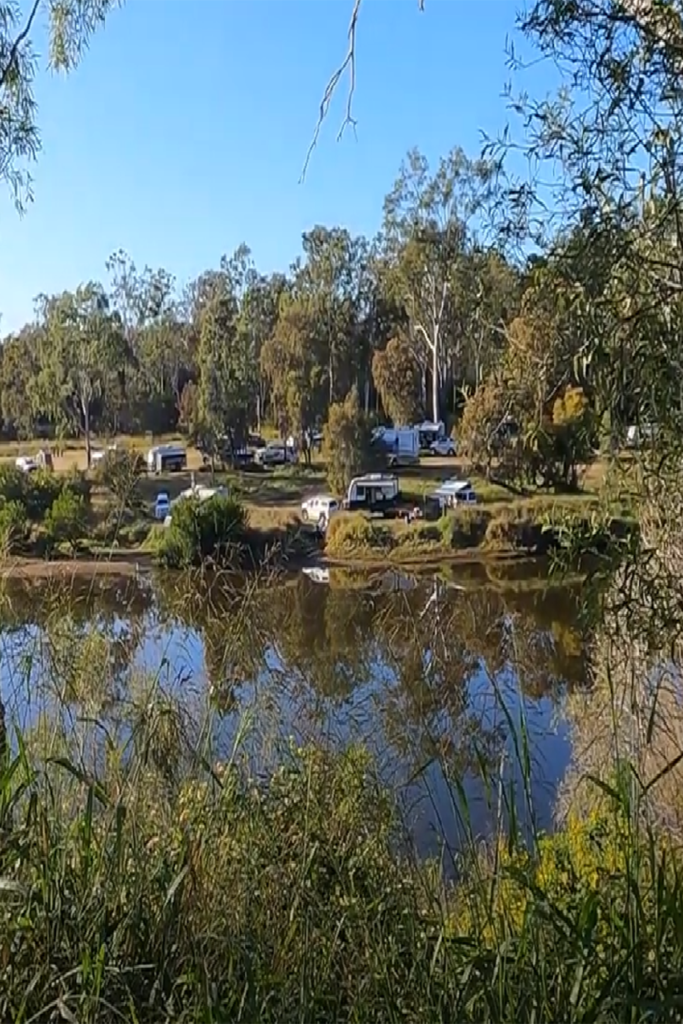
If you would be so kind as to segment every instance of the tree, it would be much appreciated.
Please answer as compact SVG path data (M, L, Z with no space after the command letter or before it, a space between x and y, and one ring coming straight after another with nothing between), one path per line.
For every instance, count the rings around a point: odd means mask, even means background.
M325 409L327 394L324 365L320 364L318 341L316 310L311 298L305 293L293 291L283 293L279 304L278 317L273 334L264 344L261 355L261 367L269 382L276 419L283 435L287 431L299 433L315 422Z
M520 295L520 283L518 271L496 250L474 248L459 265L457 276L458 295L457 314L463 339L463 363L469 372L470 382L475 388L479 386L488 372L495 367L505 349L505 329L517 311Z
M223 437L227 437L232 456L245 443L247 431L254 408L254 367L250 364L247 353L240 347L237 326L237 311L234 298L220 294L209 303L202 315L198 354L199 374L198 397L198 417L203 429L207 431L214 448Z
M327 474L330 487L337 493L346 493L352 478L367 470L372 459L371 446L371 432L367 419L361 409L357 392L354 388L341 403L335 403L330 406L329 417L324 434L324 449L327 460Z
M325 368L329 403L345 395L357 380L358 372L357 327L364 282L366 255L365 239L354 239L345 228L328 229L319 225L303 235L302 242L305 260L298 273L298 286L309 296L313 306L318 327L317 334L321 363Z
M36 387L38 377L41 342L41 329L35 325L26 325L18 334L5 339L2 346L2 361L0 365L0 391L2 415L5 428L16 431L18 437L27 438L34 435L39 413L44 410L39 409L40 402Z
M263 349L267 342L273 335L277 324L280 301L288 286L287 278L282 274L275 273L269 277L258 275L250 281L245 292L240 313L239 329L248 338L248 345L253 364L257 369L258 384L256 395L256 418L257 430L261 430L261 421L266 412L268 397L268 379L263 369L262 358Z
M199 413L199 389L196 383L192 381L188 381L181 394L178 408L179 414L179 426L189 438L196 440L199 435L200 422Z
M577 469L579 464L587 462L592 455L593 445L593 411L582 388L569 386L554 402L552 416L554 438L555 456L559 464L558 476L566 488L575 489L577 485Z
M42 330L38 387L44 406L60 425L75 425L84 435L88 469L91 463L91 439L92 419L96 404L102 399L108 386L112 386L118 371L125 365L127 350L120 319L110 312L108 299L100 284L90 283L79 287L75 293L66 292L52 297L40 296L39 301Z
M495 458L501 460L499 475L508 478L515 477L517 467L513 468L510 458L512 452L507 427L512 414L512 405L511 396L505 384L492 375L466 400L459 431L460 452L485 471L486 475L490 477L492 464Z
M386 413L396 425L403 425L415 422L420 414L421 404L421 384L418 365L411 347L404 338L396 337L390 340L385 349L375 352L372 363L372 376Z
M31 37L37 29L42 11L47 11L49 65L54 70L68 73L77 65L93 32L103 23L118 0L81 0L77 3L66 3L53 0L32 0L27 14L13 0L4 0L0 5L0 181L8 185L19 210L32 198L31 177L28 168L40 152L40 136L36 120L37 108L32 87L38 61Z
M393 188L385 199L383 231L387 254L394 268L392 275L394 290L405 310L412 341L422 349L422 365L431 382L431 409L434 421L440 419L440 388L443 380L447 350L457 353L460 340L455 331L457 295L456 274L470 240L471 222L489 198L494 178L494 166L487 162L470 160L457 148L439 162L436 172L431 176L427 159L416 149L410 151Z
M98 473L100 481L110 492L116 501L118 513L138 510L142 503L140 492L140 482L145 469L145 462L140 453L133 450L123 449L118 449L113 451L108 451L98 466Z

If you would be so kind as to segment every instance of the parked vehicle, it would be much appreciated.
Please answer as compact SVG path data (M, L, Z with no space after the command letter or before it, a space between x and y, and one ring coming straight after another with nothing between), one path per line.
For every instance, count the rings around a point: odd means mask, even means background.
M182 445L168 444L151 447L147 453L146 462L148 472L158 474L164 472L179 472L185 470L187 466L187 455L186 450Z
M168 511L164 518L164 524L166 527L170 526L172 519L173 509L179 502L190 499L194 499L200 502L206 501L213 497L227 497L230 493L227 487L223 486L213 487L193 484L188 488L181 492L170 504Z
M304 522L310 521L319 522L323 519L329 520L330 516L339 510L340 506L337 499L328 495L316 495L302 502L301 507L301 517Z
M420 450L425 453L430 453L432 445L437 441L446 438L445 426L443 421L424 421L416 426L419 437L419 442Z
M442 511L461 505L472 505L478 503L478 498L470 481L452 478L439 486L429 497L433 501L437 501Z
M371 512L385 513L396 506L400 498L399 482L397 476L382 474L369 474L352 479L342 506L346 509L351 510L361 509Z
M108 454L117 450L117 446L115 443L109 445L104 449L99 448L91 450L91 464L96 464L102 462Z
M409 465L419 463L420 449L420 436L418 427L403 427L395 428L382 426L375 429L372 436L372 444L383 449L387 454L389 467L397 467L401 465Z
M25 473L33 472L39 469L39 465L37 459L29 456L20 456L16 458L15 463L16 468Z
M428 452L433 455L441 457L455 457L457 450L456 442L451 438L443 437L432 442L429 447Z
M171 506L169 494L166 492L159 492L157 495L154 507L154 518L159 521L164 521L170 513Z
M658 427L654 424L645 423L640 425L631 425L627 428L625 442L626 447L630 449L639 449L643 444L647 445L652 443L656 438L658 431Z
M294 450L287 447L282 441L272 441L267 443L264 447L256 450L254 457L256 462L264 466L271 465L284 465L292 463L297 459Z
M329 569L315 566L313 567L306 567L302 569L302 573L316 583L325 584L329 583L330 579Z

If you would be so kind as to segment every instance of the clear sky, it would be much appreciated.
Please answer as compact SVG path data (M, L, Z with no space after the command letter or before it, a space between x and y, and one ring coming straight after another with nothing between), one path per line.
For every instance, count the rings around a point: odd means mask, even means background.
M380 226L382 202L408 149L416 144L434 162L456 144L475 156L481 148L481 128L497 135L509 118L502 92L508 78L505 39L515 33L516 0L428 0L423 14L414 0L365 0L358 26L356 99L357 139L349 132L339 144L335 137L343 116L347 85L344 81L302 185L298 181L327 78L344 56L352 0L128 0L95 38L82 64L69 79L42 74L35 85L44 148L34 172L35 201L21 219L1 194L0 332L15 330L31 316L35 294L72 288L85 279L105 279L104 261L112 251L123 247L139 265L165 266L182 282L210 267L245 240L260 270L286 269L299 251L301 233L317 223L345 225L351 232L372 235ZM520 82L536 96L554 84L546 70L536 68Z

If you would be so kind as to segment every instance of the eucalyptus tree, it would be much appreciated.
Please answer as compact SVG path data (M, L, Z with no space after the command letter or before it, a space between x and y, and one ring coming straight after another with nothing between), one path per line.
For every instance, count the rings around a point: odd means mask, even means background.
M60 428L75 428L83 433L88 467L91 463L91 443L93 415L97 404L104 398L108 390L116 387L119 373L124 369L128 353L120 316L111 311L107 294L99 283L91 282L81 286L74 292L66 292L53 296L40 296L37 300L41 338L37 387L41 403Z
M315 307L318 324L318 340L321 347L321 369L326 376L329 404L344 397L358 379L358 324L363 293L367 246L365 239L353 237L347 229L339 227L329 228L318 225L304 234L302 239L304 258L298 273L298 286L309 295Z
M39 364L42 328L35 324L27 324L19 332L4 339L1 349L0 376L0 402L4 427L15 431L19 438L28 438L34 435L36 426L42 412L40 398L36 387L39 371Z
M242 445L253 414L254 382L255 369L240 341L238 327L238 312L236 303L232 295L218 295L207 305L202 314L198 352L199 383L198 388L198 417L214 450L218 446L222 437L227 437L233 453Z
M439 161L435 172L431 173L427 158L416 149L411 150L401 167L398 178L384 201L383 237L395 295L404 308L411 338L431 387L431 410L434 420L440 419L440 392L448 355L459 352L462 340L457 329L458 275L473 237L477 218L488 202L495 180L495 163L469 159L460 148L456 148Z

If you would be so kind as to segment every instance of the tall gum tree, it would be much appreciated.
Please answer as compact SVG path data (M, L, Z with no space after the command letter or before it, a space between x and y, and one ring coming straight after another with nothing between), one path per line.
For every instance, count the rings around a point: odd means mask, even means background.
M383 238L390 264L394 290L405 310L411 338L422 358L423 366L430 381L432 417L436 422L440 417L440 392L448 351L457 352L462 339L456 334L457 274L472 239L476 217L486 206L495 178L495 164L470 159L456 147L440 161L435 172L431 174L427 158L416 149L410 151L401 168L398 179L384 202Z
M96 403L103 397L108 386L113 386L118 372L126 364L127 348L119 315L111 314L108 298L101 285L90 283L81 286L74 292L65 292L56 296L39 298L40 322L42 326L39 381L43 405L60 425L77 425L84 435L87 467L91 466L91 446L92 418Z

